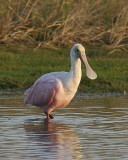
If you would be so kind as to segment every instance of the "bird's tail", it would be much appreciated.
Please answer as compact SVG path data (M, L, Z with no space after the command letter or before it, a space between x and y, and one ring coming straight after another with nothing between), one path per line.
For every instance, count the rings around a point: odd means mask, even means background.
M28 101L28 96L30 92L31 88L31 87L27 89L24 93L24 104L29 104Z

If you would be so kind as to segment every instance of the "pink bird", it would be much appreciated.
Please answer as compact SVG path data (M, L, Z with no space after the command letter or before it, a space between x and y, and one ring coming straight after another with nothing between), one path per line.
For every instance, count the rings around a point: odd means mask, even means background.
M49 120L49 118L53 119L54 117L50 114L54 109L68 105L71 100L72 100L76 93L80 82L82 73L81 72L81 61L82 61L86 68L86 74L88 78L93 79L97 78L97 76L90 66L87 60L84 47L80 44L75 44L71 49L70 53L71 63L71 67L69 72L63 72L65 71L59 72L54 72L48 73L43 75L35 81L35 82L30 88L25 91L25 97L24 102L25 104L29 104L40 107L41 107Z

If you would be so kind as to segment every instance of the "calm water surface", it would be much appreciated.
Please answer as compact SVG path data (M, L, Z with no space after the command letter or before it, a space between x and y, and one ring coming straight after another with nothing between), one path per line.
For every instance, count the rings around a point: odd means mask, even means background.
M48 122L45 118L45 116L39 108L31 106L25 106L23 103L23 97L11 95L12 96L0 96L0 160L45 160L111 160L128 160L128 96L97 97L93 97L89 98L83 100L70 103L66 108L59 109L52 114L56 117Z

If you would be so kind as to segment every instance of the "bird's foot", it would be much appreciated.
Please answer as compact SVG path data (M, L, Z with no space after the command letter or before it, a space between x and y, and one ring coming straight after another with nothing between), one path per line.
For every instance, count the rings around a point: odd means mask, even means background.
M52 115L47 113L48 112L43 112L47 115L47 119L53 119L55 117L53 116Z
M55 117L53 115L49 114L50 119L53 119Z

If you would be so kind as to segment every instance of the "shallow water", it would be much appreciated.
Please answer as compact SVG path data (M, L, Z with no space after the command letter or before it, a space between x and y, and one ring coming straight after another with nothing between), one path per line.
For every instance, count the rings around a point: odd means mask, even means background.
M45 116L39 108L31 106L25 106L23 103L23 97L11 95L12 96L1 96L0 99L0 160L44 160L42 159L51 160L94 160L128 160L128 97L126 96L97 97L92 97L78 101L75 101L69 104L67 107L59 109L53 112L55 118L49 122L45 119Z

